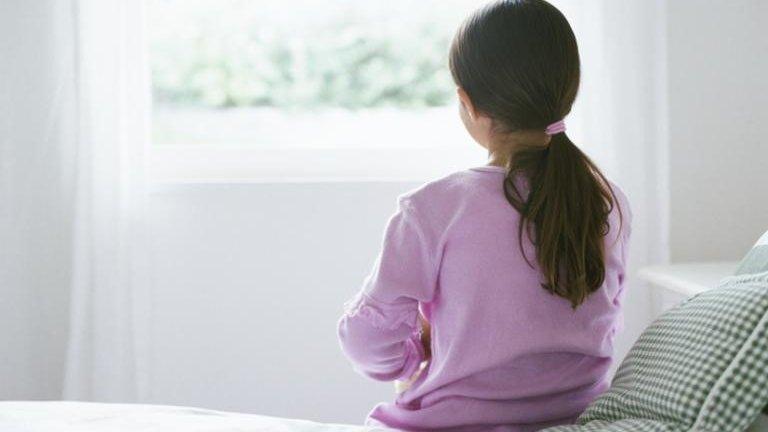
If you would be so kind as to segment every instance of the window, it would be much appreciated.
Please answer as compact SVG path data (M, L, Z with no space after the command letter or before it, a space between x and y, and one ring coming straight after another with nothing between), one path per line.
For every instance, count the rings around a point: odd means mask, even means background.
M421 179L482 162L482 153L463 130L457 115L454 88L447 66L447 52L451 37L465 15L481 2L474 0L295 0L290 2L261 0L152 0L150 27L153 92L153 172L159 180L218 181L288 179Z

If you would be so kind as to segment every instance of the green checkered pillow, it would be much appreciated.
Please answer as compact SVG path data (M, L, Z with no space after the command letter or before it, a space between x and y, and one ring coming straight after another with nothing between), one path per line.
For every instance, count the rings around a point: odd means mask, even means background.
M765 232L748 254L744 257L735 273L737 275L757 274L759 273L768 271L768 232Z
M589 406L578 420L579 426L565 426L547 429L548 432L624 431L639 432L689 431L720 432L744 431L768 402L768 270L757 273L744 273L724 279L717 288L689 299L663 315L644 331L620 367L610 389Z

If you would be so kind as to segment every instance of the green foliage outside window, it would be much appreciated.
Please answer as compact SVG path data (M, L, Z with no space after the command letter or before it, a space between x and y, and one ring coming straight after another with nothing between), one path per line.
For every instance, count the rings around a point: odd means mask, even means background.
M447 69L447 51L455 22L434 16L425 8L421 16L412 14L400 24L396 16L386 21L365 18L351 13L339 13L315 20L308 19L303 29L271 22L263 11L265 2L233 0L214 2L217 6L212 12L203 1L179 0L158 0L153 11L152 63L153 87L155 102L167 105L209 108L249 107L271 107L285 109L315 109L331 107L358 109L386 107L409 108L444 106L452 101L454 88Z

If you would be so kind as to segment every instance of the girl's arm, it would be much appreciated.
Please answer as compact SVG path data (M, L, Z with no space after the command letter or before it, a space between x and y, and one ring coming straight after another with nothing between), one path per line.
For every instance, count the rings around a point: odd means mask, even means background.
M346 310L338 325L338 333L342 348L358 372L375 379L385 381L409 378L418 368L420 363L428 358L422 342L427 339L423 334L418 302L431 302L435 289L437 267L433 244L416 213L405 198L401 198L399 209L389 221L384 238L383 247L372 272L366 280L362 289L346 306Z

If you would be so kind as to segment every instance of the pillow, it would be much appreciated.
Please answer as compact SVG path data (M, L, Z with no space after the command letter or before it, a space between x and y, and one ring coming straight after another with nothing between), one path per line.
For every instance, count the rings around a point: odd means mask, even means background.
M604 431L663 432L692 431L729 432L744 431L768 403L768 252L768 232L745 259L736 275L724 279L716 288L691 298L664 314L645 330L620 366L609 390L592 403L579 418L576 425L548 428L548 432Z
M764 432L768 431L768 416L765 410L768 410L768 405L763 413L757 418L747 430L749 432Z
M768 271L768 230L758 241L741 262L735 273L736 275L755 274Z

